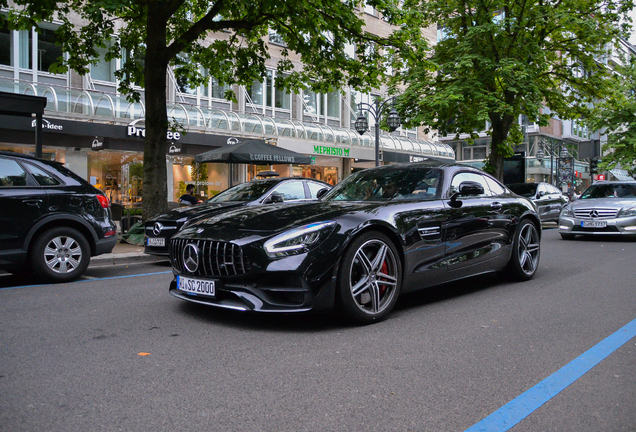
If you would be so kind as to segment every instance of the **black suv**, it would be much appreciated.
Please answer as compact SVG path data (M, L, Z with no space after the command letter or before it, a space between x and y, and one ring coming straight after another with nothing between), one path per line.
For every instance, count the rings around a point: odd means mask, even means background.
M24 271L42 281L55 282L68 282L81 276L88 266L90 257L111 252L117 242L116 227L111 216L109 201L103 193L59 163L10 152L0 152L0 269L15 273Z

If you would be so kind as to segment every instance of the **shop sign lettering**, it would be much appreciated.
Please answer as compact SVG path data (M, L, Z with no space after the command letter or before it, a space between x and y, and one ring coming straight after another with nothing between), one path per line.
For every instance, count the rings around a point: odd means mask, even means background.
M295 156L286 156L266 154L258 154L250 153L250 160L257 161L266 161L286 163L295 163Z
M127 128L127 135L130 136L145 138L145 128L140 128L130 124ZM181 137L181 132L167 131L167 140L179 140Z
M64 126L60 125L54 124L49 121L45 119L42 119L42 128L45 130L53 130L62 131ZM37 123L36 119L34 119L31 124L31 127L36 127Z
M314 145L314 153L324 155L336 156L349 157L350 149L338 147L322 146L318 145Z
M410 155L409 158L411 163L412 162L420 162L428 160L428 158L427 157L423 157Z
M102 150L106 148L105 145L104 138L102 137L95 137L92 141L91 145L91 149L95 151L97 151Z

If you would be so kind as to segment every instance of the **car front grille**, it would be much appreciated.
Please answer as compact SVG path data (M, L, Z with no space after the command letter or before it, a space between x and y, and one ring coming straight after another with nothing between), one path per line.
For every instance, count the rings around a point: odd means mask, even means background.
M248 273L251 267L244 255L241 247L232 243L207 240L173 239L170 242L170 259L172 266L180 272L197 276L229 276L240 275ZM189 265L190 269L186 268L184 260L184 250L189 244L193 244L197 247L198 255L197 266L194 272L190 271L193 266Z
M618 211L617 209L599 208L581 208L575 210L575 217L583 219L595 219L599 220L602 219L612 219L617 217Z

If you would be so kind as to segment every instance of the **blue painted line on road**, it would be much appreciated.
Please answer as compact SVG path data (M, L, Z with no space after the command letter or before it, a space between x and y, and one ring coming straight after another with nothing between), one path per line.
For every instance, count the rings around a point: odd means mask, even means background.
M608 356L628 341L636 336L636 319L635 319L547 378L542 381L468 429L464 432L503 432L509 430L537 409L581 377Z
M71 283L75 284L76 283L88 282L108 280L115 279L127 278L144 276L148 276L164 274L172 273L172 271L162 271L164 272L159 272L140 274L120 276L109 277L99 278L94 278L82 280L77 280ZM44 286L49 286L53 284L38 284L36 285L29 285L9 287L0 288L0 290L7 290L25 288Z

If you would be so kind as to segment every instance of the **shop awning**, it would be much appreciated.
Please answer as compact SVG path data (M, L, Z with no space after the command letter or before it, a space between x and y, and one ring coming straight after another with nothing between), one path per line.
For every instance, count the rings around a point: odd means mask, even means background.
M624 181L632 181L635 179L630 176L629 175L627 171L620 169L612 169L614 170L610 170L610 172L617 180Z
M209 162L239 163L269 165L276 164L311 164L311 157L272 145L260 140L250 140L239 144L226 146L200 154L195 156L195 161L200 163Z

